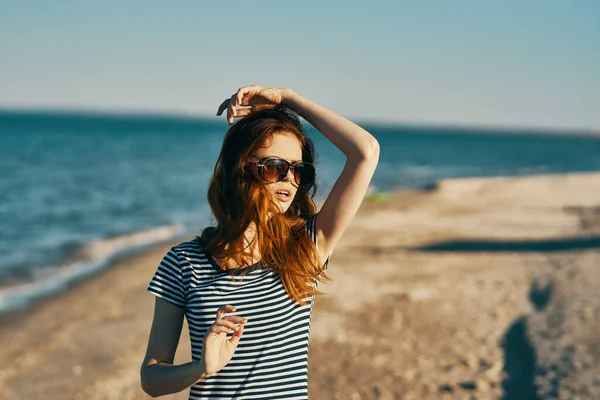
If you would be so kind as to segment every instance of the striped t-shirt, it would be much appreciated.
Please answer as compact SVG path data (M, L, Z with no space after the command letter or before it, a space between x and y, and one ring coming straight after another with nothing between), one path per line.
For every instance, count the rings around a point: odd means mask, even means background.
M189 328L193 360L200 360L204 335L216 318L217 308L230 303L237 308L235 314L248 318L242 337L230 362L217 373L191 386L189 399L308 399L308 346L311 315L314 297L304 307L292 301L286 292L278 273L268 269L261 269L258 263L251 266L243 279L232 280L230 272L222 270L211 256L201 250L197 241L193 240L172 247L160 263L147 289L151 293L184 309ZM307 220L305 227L316 245L315 221L317 213ZM330 254L322 268L327 268ZM242 272L234 272L241 277Z

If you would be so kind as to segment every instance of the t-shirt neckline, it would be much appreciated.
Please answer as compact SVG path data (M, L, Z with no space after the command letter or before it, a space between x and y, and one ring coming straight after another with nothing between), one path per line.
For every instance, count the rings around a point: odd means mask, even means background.
M256 269L259 269L263 262L260 261L249 266L245 268L240 269L226 270L222 269L210 253L203 250L203 251L214 270L219 273L230 273L232 272L236 274L240 274L244 271L250 272Z

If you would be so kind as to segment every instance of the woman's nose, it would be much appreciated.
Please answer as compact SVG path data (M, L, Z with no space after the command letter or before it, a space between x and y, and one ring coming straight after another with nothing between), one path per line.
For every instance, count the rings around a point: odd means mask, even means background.
M292 182L292 184L295 180L294 175L294 170L293 166L290 166L284 179L284 180L288 182Z

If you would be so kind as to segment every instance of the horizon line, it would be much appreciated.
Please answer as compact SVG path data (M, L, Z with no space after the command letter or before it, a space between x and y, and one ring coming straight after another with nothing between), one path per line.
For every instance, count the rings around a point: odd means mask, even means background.
M12 106L0 105L0 114L32 114L65 115L97 117L138 118L149 118L191 120L207 120L211 122L218 122L222 117L224 125L226 123L224 117L202 113L170 110L135 109L131 108L119 109L96 107L60 107L38 106ZM543 133L555 134L566 133L595 137L600 136L600 128L567 127L535 125L481 124L473 123L421 121L396 121L368 118L351 118L343 116L360 125L365 125L383 128L399 128L403 127L424 128L438 128L452 130L474 130L512 132L518 131L522 132Z

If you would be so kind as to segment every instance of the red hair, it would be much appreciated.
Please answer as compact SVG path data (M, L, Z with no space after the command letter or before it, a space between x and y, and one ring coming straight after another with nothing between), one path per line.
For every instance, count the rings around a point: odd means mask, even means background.
M257 111L241 119L228 130L208 188L208 201L217 223L217 227L207 227L197 239L203 250L223 260L223 270L230 263L244 268L248 266L247 259L253 259L253 253L246 248L257 246L261 256L261 263L278 272L289 296L295 301L304 305L303 297L322 294L313 284L315 280L321 281L330 279L321 268L316 246L305 228L306 220L317 212L313 198L317 190L316 178L311 185L301 185L288 209L283 214L274 201L272 195L258 176L254 165L248 161L249 155L258 147L263 147L277 134L287 134L297 138L302 148L302 161L315 164L314 144L305 133L297 115L282 106L271 109ZM256 227L256 237L246 246L244 234L252 222Z

